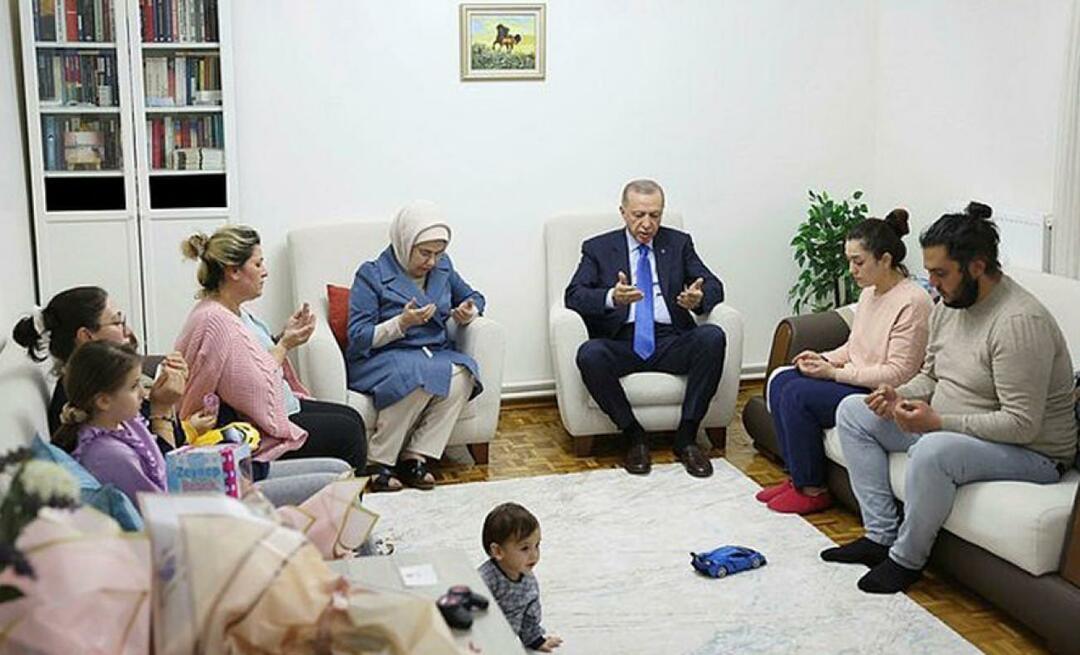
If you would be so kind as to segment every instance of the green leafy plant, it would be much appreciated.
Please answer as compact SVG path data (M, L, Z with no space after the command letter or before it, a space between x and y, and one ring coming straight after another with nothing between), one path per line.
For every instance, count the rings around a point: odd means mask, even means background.
M806 220L799 226L790 244L794 250L794 258L801 270L789 293L795 312L800 313L806 306L816 313L840 306L857 298L858 288L850 274L844 251L845 236L852 227L865 219L869 207L861 200L864 192L856 190L850 199L839 201L830 198L827 193L810 190L809 195L811 202Z

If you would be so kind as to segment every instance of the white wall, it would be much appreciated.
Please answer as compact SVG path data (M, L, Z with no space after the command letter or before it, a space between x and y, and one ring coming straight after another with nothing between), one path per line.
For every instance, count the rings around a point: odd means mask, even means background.
M1041 214L1051 211L1055 141L1072 0L882 0L878 31L877 106L873 196L882 207L901 205L911 208L914 233L942 214L975 198L998 209ZM910 238L909 247L915 253L912 263L920 264L916 239Z
M34 288L30 228L30 206L27 191L24 140L21 118L21 97L16 76L18 56L16 35L18 31L14 0L0 2L0 282L0 344L9 336L11 325L18 316L28 310L34 300Z
M669 207L680 209L705 259L727 284L728 301L746 316L745 363L763 363L776 319L791 312L785 295L796 273L787 243L805 212L806 188L824 188L841 195L872 182L876 22L877 3L856 0L691 2L549 1L547 82L459 82L457 2L427 0L290 2L286 0L236 0L233 12L242 219L261 229L274 270L261 310L269 319L283 320L290 303L283 238L293 226L387 216L407 200L424 196L445 206L457 235L450 249L460 271L489 298L489 314L509 327L506 382L517 384L549 380L541 227L546 217L561 210L615 209L622 184L632 177L652 176L667 187Z

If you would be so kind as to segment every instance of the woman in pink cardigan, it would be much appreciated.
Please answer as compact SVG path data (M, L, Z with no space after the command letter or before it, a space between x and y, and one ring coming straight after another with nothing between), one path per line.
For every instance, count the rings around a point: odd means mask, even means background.
M853 278L862 289L848 341L837 349L823 353L806 351L794 357L794 366L777 369L770 378L766 395L782 454L791 476L786 482L762 490L755 496L772 510L784 513L808 514L829 508L833 502L825 485L825 457L822 431L835 425L835 410L842 399L854 393L865 393L882 384L899 385L914 377L923 363L928 337L928 320L932 304L927 292L909 278L902 262L907 252L901 238L908 233L908 211L896 208L883 220L870 218L855 226L846 237L845 252Z
M199 260L198 278L201 299L191 311L175 346L189 363L189 378L180 407L180 416L185 418L202 408L204 395L215 393L221 400L218 424L239 418L253 423L260 431L261 443L254 459L267 463L278 458L327 457L343 460L355 469L366 462L366 438L362 418L352 407L311 399L287 360L287 352L306 343L315 329L315 318L306 303L291 316L280 333L273 336L265 324L242 308L243 303L260 297L267 274L258 232L247 226L229 225L219 229L211 236L196 233L181 244L185 257Z

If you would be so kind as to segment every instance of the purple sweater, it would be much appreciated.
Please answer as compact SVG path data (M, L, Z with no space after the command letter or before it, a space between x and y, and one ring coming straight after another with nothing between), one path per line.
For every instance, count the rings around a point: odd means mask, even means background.
M77 445L73 454L74 458L102 484L111 484L123 491L136 505L136 493L140 491L166 493L165 461L141 415L120 424L119 429L111 430L85 425L79 430Z

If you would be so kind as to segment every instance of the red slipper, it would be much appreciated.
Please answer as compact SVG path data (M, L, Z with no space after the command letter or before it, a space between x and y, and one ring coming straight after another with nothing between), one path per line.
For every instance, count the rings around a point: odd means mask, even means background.
M827 492L814 496L803 493L794 488L773 498L767 505L768 509L781 513L788 513L802 515L810 514L822 511L832 506L832 496Z
M756 500L765 503L767 503L774 498L792 488L794 487L790 478L781 483L764 488L755 495Z

